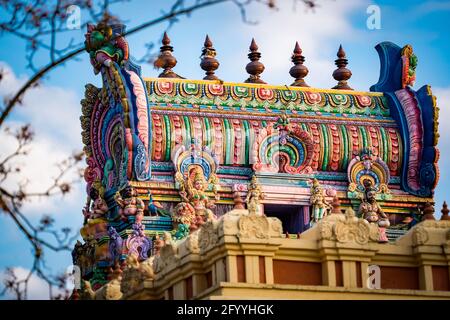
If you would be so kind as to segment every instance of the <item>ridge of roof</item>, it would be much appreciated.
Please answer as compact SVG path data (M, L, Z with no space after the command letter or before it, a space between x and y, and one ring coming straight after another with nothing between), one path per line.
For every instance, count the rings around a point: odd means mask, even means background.
M144 82L168 82L183 83L206 84L220 84L228 86L238 86L252 88L263 88L279 90L286 90L308 92L335 93L334 94L352 95L379 96L384 96L383 92L358 91L354 90L332 89L325 89L310 87L301 87L285 85L256 84L254 83L227 82L219 80L198 80L190 79L168 78L143 77Z

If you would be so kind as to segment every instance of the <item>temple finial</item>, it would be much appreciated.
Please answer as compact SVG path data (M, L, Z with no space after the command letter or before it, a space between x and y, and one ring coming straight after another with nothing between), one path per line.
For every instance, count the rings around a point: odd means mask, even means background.
M250 53L248 54L248 58L249 58L251 62L247 64L246 69L247 73L250 74L249 78L244 82L249 83L257 83L263 84L267 83L265 82L260 78L260 74L264 71L265 67L264 66L259 60L261 58L261 54L258 50L258 47L253 37L250 47Z
M448 215L450 211L448 208L448 206L445 200L443 203L443 206L441 212L442 213L441 220L450 220L450 216Z
M182 78L171 69L176 66L177 62L176 58L172 54L173 48L170 44L171 41L166 32L164 32L162 43L163 44L160 48L160 53L157 59L155 60L154 65L157 68L163 68L163 72L158 76L161 78Z
M434 214L435 210L433 205L429 202L427 201L424 206L423 211L423 220L435 220Z
M217 70L220 64L216 58L215 59L216 54L216 50L213 47L212 41L210 39L208 35L207 34L205 40L204 44L204 48L202 50L201 61L200 65L202 69L206 72L206 76L202 79L207 80L219 80L217 76L215 74L215 70Z
M241 197L238 191L235 191L233 195L234 207L234 209L245 209L245 202Z
M331 213L332 214L342 214L341 210L340 205L341 204L339 198L335 195L333 198L331 205L332 206Z
M294 66L290 69L289 74L296 80L290 86L309 87L306 83L303 78L306 77L309 71L307 67L303 65L305 58L302 54L302 51L298 43L297 41L291 58L291 59L294 64Z
M204 46L206 48L212 48L213 45L211 40L210 39L208 34L207 34L205 39Z
M335 63L338 68L333 72L333 78L338 81L338 84L332 89L349 90L353 90L347 83L347 81L351 78L352 74L352 72L348 69L346 67L348 63L348 59L346 59L346 54L341 44L340 46L337 55L338 59L335 60Z
M167 32L164 32L163 39L162 38L162 43L164 46L168 46L170 43L170 39L167 34Z

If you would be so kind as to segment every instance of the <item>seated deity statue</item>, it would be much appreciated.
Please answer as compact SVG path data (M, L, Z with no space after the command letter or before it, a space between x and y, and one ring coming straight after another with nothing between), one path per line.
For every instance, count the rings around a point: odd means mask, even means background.
M128 220L128 216L135 216L136 218L135 223L139 224L142 220L144 215L144 208L145 206L143 200L137 197L136 190L130 186L126 186L123 190L119 192L119 191L115 194L114 198L119 207L119 214L123 220Z
M85 218L85 224L91 220L100 218L104 218L104 217L108 211L108 206L105 200L101 196L98 190L94 188L92 188L89 194L88 200L86 205L83 210L83 214Z
M377 202L375 196L376 196L376 192L372 185L372 181L368 180L364 180L364 185L365 189L364 196L359 208L359 214L370 223L373 223L377 224L380 230L379 241L381 243L388 242L388 239L386 235L385 228L389 227L390 223L388 217L381 208Z
M174 210L174 220L179 223L189 225L190 231L196 230L203 224L206 222L216 218L215 214L212 211L215 207L214 201L208 198L206 191L208 184L204 176L203 171L200 167L195 167L190 169L187 176L185 177L180 173L176 174L176 179L180 186L180 192L179 192L182 202L177 205ZM212 192L216 192L214 188Z

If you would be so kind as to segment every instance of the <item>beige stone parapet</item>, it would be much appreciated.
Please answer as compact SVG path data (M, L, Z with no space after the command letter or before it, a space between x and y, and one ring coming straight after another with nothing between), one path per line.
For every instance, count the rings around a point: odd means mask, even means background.
M352 209L343 214L333 214L326 217L312 228L301 234L299 239L284 238L280 220L260 215L250 214L244 209L235 209L216 220L210 221L181 241L176 241L167 236L166 241L159 254L146 261L139 263L130 259L121 277L121 299L450 299L450 221L427 220L418 224L394 243L378 243L378 226L356 217ZM378 283L368 272L369 267L380 270L378 281L380 288L368 288L369 283Z

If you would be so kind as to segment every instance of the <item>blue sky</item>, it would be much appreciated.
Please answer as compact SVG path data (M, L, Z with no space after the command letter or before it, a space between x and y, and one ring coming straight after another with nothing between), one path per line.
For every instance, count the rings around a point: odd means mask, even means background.
M450 91L450 68L448 32L448 22L450 18L450 1L411 1L319 0L319 7L309 12L299 3L295 6L293 0L278 0L279 10L274 11L260 5L251 6L248 11L248 19L258 23L254 24L243 23L238 9L233 4L225 4L195 12L190 18L184 17L168 31L179 63L174 70L182 76L193 79L202 79L203 73L199 66L199 58L205 35L209 34L218 53L217 57L221 65L217 72L218 76L225 81L242 82L247 76L245 70L248 48L253 35L258 43L266 69L261 77L268 83L278 85L290 84L292 80L288 72L291 66L290 57L295 41L299 41L306 59L305 65L310 69L306 82L314 87L329 88L336 84L331 75L335 68L334 61L339 44L344 46L353 75L349 82L354 89L365 91L378 80L379 62L374 46L381 41L391 41L401 46L410 43L419 59L415 90L426 84L431 85L441 110L440 122L441 178L436 194L436 210L440 209L450 182L450 143L448 138L450 133L445 121L449 117ZM76 61L72 61L52 72L42 86L25 99L25 105L15 110L9 121L13 125L21 121L32 121L37 132L36 145L32 153L33 158L26 172L38 187L52 171L51 164L73 150L82 149L79 124L80 109L79 100L83 97L84 85L89 82L100 86L100 78L94 75L85 53ZM52 213L59 227L68 226L78 230L82 222L81 208L84 202L83 185L79 185L73 194L49 203L38 202L29 204L26 209L31 219L40 219L39 212ZM28 268L31 261L29 257L30 247L8 217L0 215L0 231L2 238L0 245L0 269L10 266ZM4 69L9 69L9 80L0 82L0 95L8 92L32 73L26 69L25 56L25 47L21 40L11 36L3 36L2 47L9 49L0 51L0 62ZM169 1L132 1L123 5L114 5L112 12L119 15L130 28L161 14L160 10L166 8ZM128 38L132 57L140 58L145 52L145 43L153 40L159 48L159 40L168 24L162 24L142 31ZM381 30L369 30L366 26L367 15L366 10L373 3L381 8ZM49 254L48 263L54 270L62 270L71 263L70 254ZM143 76L154 77L159 73L152 66L143 64ZM85 30L75 30L65 36L82 40ZM10 148L9 142L2 137L0 155ZM36 298L42 291L36 290Z

